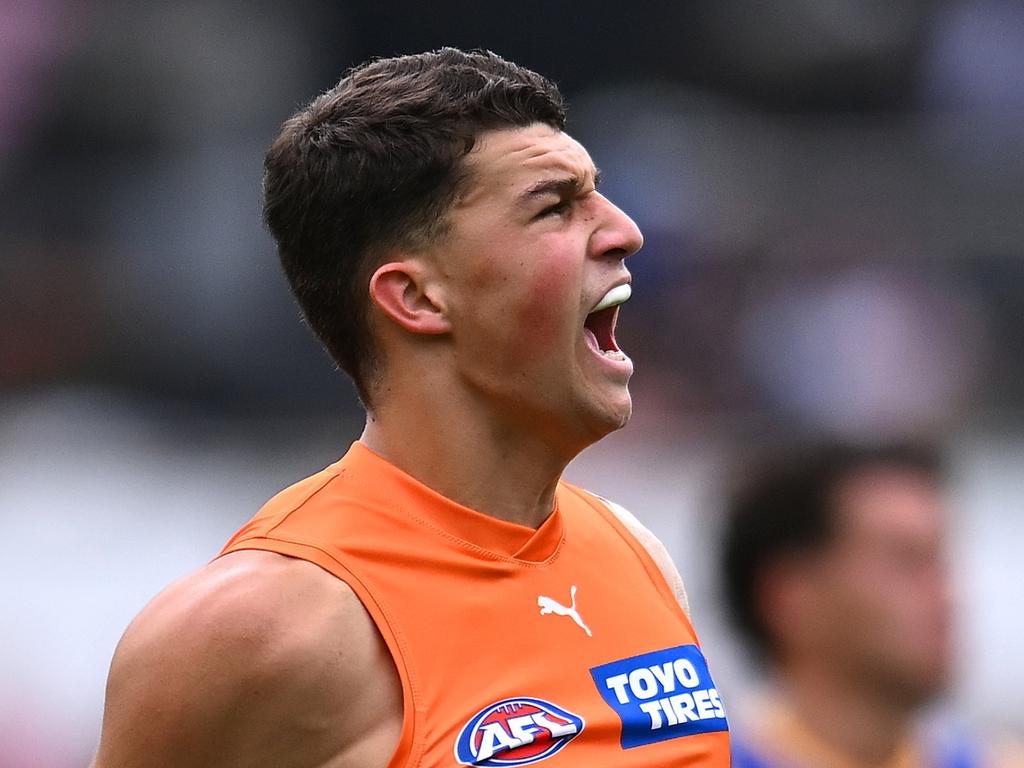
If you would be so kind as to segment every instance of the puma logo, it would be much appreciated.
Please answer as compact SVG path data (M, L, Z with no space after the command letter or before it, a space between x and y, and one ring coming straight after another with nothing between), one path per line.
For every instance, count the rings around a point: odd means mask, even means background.
M555 614L569 617L581 628L585 631L587 635L592 637L592 633L588 626L584 623L576 608L576 585L571 585L571 605L567 607L559 603L552 598L542 595L538 597L538 605L540 608L540 615Z

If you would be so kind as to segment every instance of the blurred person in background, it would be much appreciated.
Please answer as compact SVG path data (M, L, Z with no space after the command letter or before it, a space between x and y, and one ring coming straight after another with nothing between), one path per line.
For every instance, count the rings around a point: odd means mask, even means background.
M726 715L686 612L681 580L664 547L627 510L559 480L570 459L629 420L632 364L614 341L618 306L631 295L624 261L643 244L637 225L597 190L598 172L584 147L562 131L566 112L553 83L494 54L446 50L374 61L353 71L287 121L266 159L265 213L289 281L311 327L355 383L367 411L364 433L340 461L275 496L209 565L171 586L146 607L125 633L112 662L97 768L175 766L359 766L523 765L551 758L551 766L718 766L729 763Z
M725 591L735 624L765 666L770 680L762 694L734 713L733 768L975 768L1024 765L1017 756L985 749L960 726L945 721L928 723L922 713L949 689L954 655L952 587L946 557L946 512L941 464L937 453L927 447L892 444L867 448L835 444L779 461L763 471L735 497L725 531L723 553Z

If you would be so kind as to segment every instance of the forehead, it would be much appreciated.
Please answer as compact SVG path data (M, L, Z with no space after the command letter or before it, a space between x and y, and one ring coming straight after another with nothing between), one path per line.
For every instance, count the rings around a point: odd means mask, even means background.
M934 480L923 473L897 468L872 468L853 475L839 485L837 496L841 525L851 535L872 538L934 538L942 535L945 513L942 492Z
M569 135L550 126L538 123L527 127L487 131L479 135L473 149L464 161L470 176L470 182L460 202L469 205L481 197L507 194L513 196L537 182L562 178L576 178L584 186L593 184L597 169L585 148Z

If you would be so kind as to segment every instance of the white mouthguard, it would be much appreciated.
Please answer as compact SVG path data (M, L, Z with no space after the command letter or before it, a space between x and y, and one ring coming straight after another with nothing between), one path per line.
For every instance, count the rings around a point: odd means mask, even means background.
M609 290L601 300L594 308L592 312L600 311L616 305L621 304L628 300L631 295L631 286L628 284L621 284Z

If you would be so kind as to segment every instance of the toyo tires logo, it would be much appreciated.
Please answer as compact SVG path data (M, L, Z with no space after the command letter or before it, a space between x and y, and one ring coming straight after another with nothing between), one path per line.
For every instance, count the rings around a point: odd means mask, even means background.
M690 644L647 653L594 667L590 671L598 690L605 701L619 716L622 722L621 743L624 750L665 740L705 733L728 731L728 725L722 701L708 669L704 655L696 645Z

